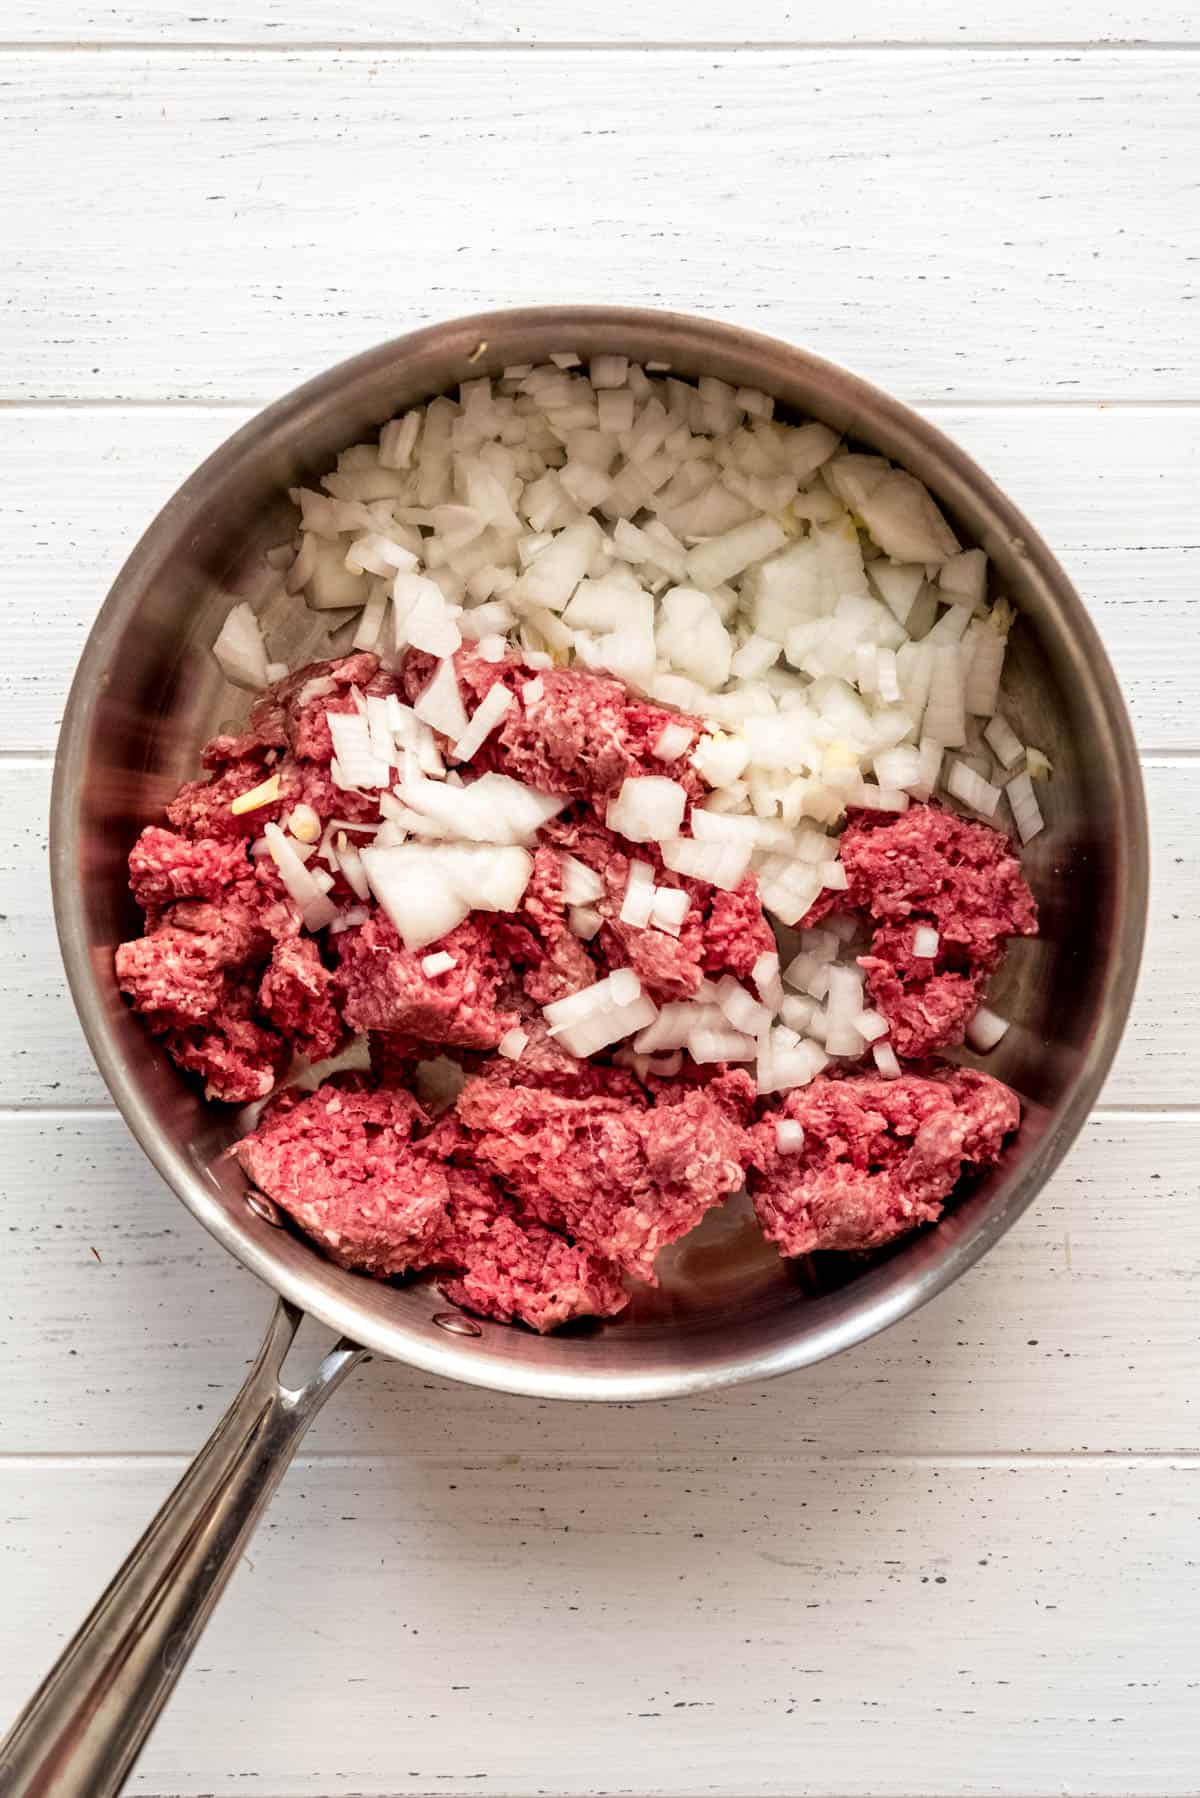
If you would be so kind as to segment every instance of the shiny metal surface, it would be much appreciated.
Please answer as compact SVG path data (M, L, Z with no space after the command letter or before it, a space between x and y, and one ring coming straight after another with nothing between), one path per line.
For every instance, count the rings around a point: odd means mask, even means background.
M119 1791L262 1513L317 1412L361 1358L362 1351L344 1341L331 1348L302 1387L285 1387L280 1375L302 1318L294 1306L278 1301L263 1345L240 1391L208 1443L168 1499L0 1747L0 1789L7 1798L109 1798Z
M188 1207L233 1254L289 1300L370 1349L452 1378L541 1397L624 1400L670 1396L798 1369L863 1339L925 1302L983 1254L1030 1202L1079 1129L1113 1057L1132 994L1143 934L1148 866L1144 801L1131 732L1117 684L1083 605L1035 531L956 445L885 393L808 353L725 326L665 313L577 307L481 315L412 334L342 364L268 409L213 455L158 516L117 580L86 646L63 726L53 799L52 858L56 912L67 972L92 1049L117 1103L148 1154ZM558 347L662 360L683 376L707 373L772 392L781 407L820 418L909 468L936 493L966 541L982 545L1020 613L1007 682L1017 729L1048 752L1057 769L1045 799L1050 826L1026 859L1043 908L1044 937L1014 946L993 1002L1019 1021L987 1065L1022 1092L1027 1121L1004 1161L940 1225L875 1262L812 1275L783 1265L735 1205L665 1256L662 1288L642 1293L626 1318L545 1339L491 1323L469 1338L438 1327L444 1304L430 1285L388 1286L334 1267L291 1231L274 1228L247 1206L237 1169L223 1158L232 1127L172 1071L115 990L112 949L138 926L126 888L124 858L132 838L194 766L203 738L238 706L207 652L233 595L259 599L275 584L262 553L293 531L286 487L328 469L340 449L367 436L400 407L510 363L539 360ZM318 651L329 617L310 618L289 601L293 660L307 642Z

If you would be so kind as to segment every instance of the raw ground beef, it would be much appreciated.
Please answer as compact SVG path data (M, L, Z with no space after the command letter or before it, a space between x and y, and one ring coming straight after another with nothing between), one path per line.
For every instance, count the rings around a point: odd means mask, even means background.
M708 1210L742 1185L743 1134L700 1088L686 1093L669 1106L653 1108L604 1094L568 1098L531 1087L505 1087L474 1079L464 1088L455 1109L471 1134L473 1155L537 1219L568 1234L638 1278L652 1280L657 1251L691 1229Z
M295 1048L310 1061L318 1061L333 1055L346 1035L346 1025L335 1001L333 976L323 964L316 943L310 938L288 938L276 945L270 962L260 984L258 998L262 1013L290 1040Z
M984 1168L998 1160L1004 1138L1019 1127L1020 1109L1015 1093L990 1076L963 1068L943 1068L889 1080L863 1073L845 1078L822 1076L786 1094L778 1110L763 1119L752 1132L753 1167L748 1186L762 1229L787 1257L822 1250L857 1251L873 1249L938 1218L965 1167ZM796 1121L804 1130L804 1146L797 1152L780 1152L775 1129L780 1117Z
M336 978L344 1020L352 1030L398 1033L430 1043L490 1049L517 1020L496 1005L502 969L493 944L488 915L477 914L463 922L436 946L455 957L455 967L432 978L423 972L422 963L429 951L406 951L391 921L381 912L375 911L361 927L343 932L333 941L337 960Z
M117 982L179 1067L203 1080L206 1097L233 1104L267 1097L297 1055L316 1063L365 1035L372 1071L337 1075L314 1092L278 1091L236 1153L248 1176L339 1264L385 1278L430 1269L452 1301L485 1316L546 1331L579 1316L615 1316L628 1302L628 1279L654 1280L655 1257L750 1177L763 1228L784 1254L874 1247L937 1216L964 1166L987 1166L1018 1119L1017 1099L995 1081L959 1070L907 1073L895 1082L852 1071L764 1102L745 1070L689 1063L672 1079L571 1056L550 1033L541 1007L629 967L657 1002L690 998L706 977L748 980L759 956L776 948L753 874L728 893L667 871L655 845L630 845L606 826L606 806L629 776L667 774L696 801L706 788L687 758L665 764L652 754L664 726L680 718L604 677L547 668L529 697L530 671L512 658L494 664L465 649L454 658L470 710L499 681L514 698L465 776L495 769L570 801L539 835L532 877L516 914L475 913L438 943L409 952L386 915L335 875L332 902L362 921L310 936L258 837L302 800L328 819L379 822L378 796L336 786L327 712L354 712L363 694L418 696L433 672L432 659L411 651L395 674L364 653L301 669L260 696L243 731L214 738L203 754L206 778L187 783L130 852L131 890L145 913L145 933L116 951ZM854 817L841 842L850 888L829 902L863 908L876 927L863 967L899 1054L913 1057L960 1036L1009 934L1035 931L1037 913L1006 838L929 805L896 818ZM689 904L677 935L620 921L632 859L649 862L656 885L686 891ZM603 882L599 930L585 942L572 929L563 884L565 854L582 860ZM276 774L280 798L236 817L231 801ZM782 1115L804 1123L802 1154L778 1154L774 1123ZM939 930L939 955L923 963L910 952L918 923ZM498 1055L495 1046L514 1028L528 1037L518 1058ZM429 976L423 962L436 949L454 957L449 970Z
M807 915L806 925L847 906L863 910L877 923L868 952L860 958L872 1003L889 1022L892 1045L900 1058L917 1060L963 1041L965 1029L1003 955L1006 939L1013 935L1033 936L1037 931L1037 908L1009 839L995 828L960 817L933 804L920 804L901 814L853 813L840 841L840 855L849 885L844 893L827 891ZM914 930L923 925L939 933L936 956L926 959L912 954Z
M428 1263L444 1223L449 1190L445 1172L437 1161L415 1153L411 1142L426 1117L410 1093L396 1089L372 1089L357 1077L341 1077L303 1098L290 1088L268 1107L254 1133L238 1142L237 1153L245 1172L340 1264L386 1277Z
M519 1319L542 1333L576 1317L616 1315L628 1305L629 1299L618 1269L592 1253L537 1225L522 1226L509 1217L500 1217L465 1250L460 1275L441 1281L446 1297L470 1311L505 1322Z

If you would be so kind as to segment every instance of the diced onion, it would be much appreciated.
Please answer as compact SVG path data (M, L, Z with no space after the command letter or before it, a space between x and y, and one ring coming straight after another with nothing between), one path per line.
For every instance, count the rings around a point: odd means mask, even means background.
M630 863L628 881L619 916L620 922L635 928L643 929L649 926L654 900L653 870L650 864L634 858Z
M337 908L324 893L314 874L309 871L284 833L276 823L266 823L264 830L270 853L285 888L298 907L305 927L311 932L318 931L333 921L337 914Z
M1003 768L1007 770L1013 768L1025 752L1022 743L1003 714L996 712L989 719L984 728L984 738Z
M422 973L428 978L435 978L451 970L457 965L456 958L447 952L442 951L433 953L422 958L421 965Z
M878 1072L885 1079L899 1078L902 1070L892 1045L886 1041L880 1041L872 1044L872 1056Z
M561 859L561 877L563 900L569 906L587 906L602 898L605 892L604 880L592 868L575 856L564 853Z
M458 762L470 761L499 724L512 703L512 693L498 681L479 703L466 728L455 743L451 753Z
M240 687L255 690L265 687L269 683L267 656L261 630L257 618L248 604L241 602L231 608L213 645L213 653L226 679Z
M413 708L418 717L457 746L466 736L468 729L468 719L462 700L453 660L448 657L439 662L432 678L415 702Z
M777 1012L785 1000L780 968L780 959L777 951L765 951L756 958L751 971L751 979L764 1005Z
M520 1059L529 1041L529 1032L514 1026L502 1034L497 1044L497 1053L503 1057L514 1061Z
M651 926L678 938L690 906L690 899L685 889L655 886L650 920Z
M933 959L938 955L940 944L940 933L931 926L919 925L913 931L911 954L917 959Z
M950 764L946 779L946 786L951 796L983 815L994 816L1001 794L1002 789L985 780L966 764L954 758Z
M686 724L672 722L664 726L652 748L652 754L658 759L669 762L677 760L686 754L692 743L694 734L692 728Z
M1007 783L1006 791L1011 805L1017 829L1023 843L1027 842L1040 833L1044 826L1044 819L1029 774L1021 772Z
M984 1006L980 1006L969 1021L966 1028L967 1041L976 1052L987 1053L1001 1041L1010 1027L1010 1021Z
M581 940L588 941L595 937L603 922L602 914L590 906L573 906L568 909L568 925L572 933Z
M616 799L609 802L606 817L608 827L631 842L663 842L677 837L687 800L685 789L678 783L661 776L626 777Z
M776 1122L776 1148L779 1153L790 1154L802 1151L805 1139L803 1126L796 1120L781 1118Z

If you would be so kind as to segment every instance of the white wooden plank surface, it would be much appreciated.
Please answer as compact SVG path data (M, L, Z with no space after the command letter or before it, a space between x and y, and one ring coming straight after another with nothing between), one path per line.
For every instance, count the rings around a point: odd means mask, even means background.
M799 1379L673 1406L598 1411L519 1404L378 1365L361 1370L318 1424L133 1783L144 1798L484 1792L977 1795L1200 1794L1200 1679L1195 1675L1198 1439L1196 1018L1200 1015L1196 600L1198 431L1197 16L1166 0L1001 0L985 13L937 0L820 9L458 0L431 4L9 0L0 23L0 221L8 281L0 328L0 599L6 646L0 680L0 1000L11 1028L0 1088L0 1344L10 1370L0 1462L0 1713L15 1707L214 1420L258 1336L266 1298L180 1211L108 1109L62 987L44 885L47 761L79 640L120 559L169 490L251 407L347 352L420 322L478 306L556 299L639 301L719 314L814 345L925 405L1004 483L1059 552L1094 610L1129 695L1147 770L1155 859L1151 941L1134 1018L1100 1111L1031 1215L957 1288L877 1342Z
M1195 624L1188 609L1200 578L1195 492L1200 453L1200 408L1074 408L1058 406L1038 409L936 407L929 415L964 444L1012 495L1059 554L1096 616L1129 700L1141 743L1160 752L1189 747L1196 742ZM251 414L237 409L100 407L95 409L19 408L9 413L0 444L0 483L7 497L0 519L0 561L9 576L0 588L0 626L11 651L0 666L0 707L9 749L52 750L75 661L101 598L142 530L176 487L208 453Z
M1170 0L1101 5L1088 0L1058 0L1050 7L1031 0L1006 0L974 18L953 0L914 0L900 12L883 0L855 0L832 15L821 9L753 3L733 9L714 0L662 0L649 7L576 0L568 7L555 0L527 0L519 9L489 0L450 0L450 4L387 4L387 0L345 0L333 10L322 0L254 0L243 6L195 5L183 16L180 9L146 0L134 4L97 6L82 0L8 0L3 34L8 41L120 44L135 41L168 45L225 43L270 45L371 42L392 44L489 43L526 47L541 44L629 43L633 44L868 43L890 46L928 42L1099 44L1197 41L1195 14Z
M1200 1156L1200 1114L1166 1120L1095 1117L1050 1188L985 1262L914 1318L862 1348L797 1378L682 1402L606 1409L526 1402L458 1387L382 1362L363 1369L318 1420L308 1444L313 1452L397 1456L390 1478L403 1478L407 1461L514 1454L546 1460L603 1453L617 1463L659 1455L676 1462L694 1451L793 1455L797 1463L869 1449L875 1455L1186 1452L1196 1443L1200 1397L1184 1370L1200 1371L1200 1219L1194 1187ZM5 1243L7 1304L0 1320L0 1355L11 1366L37 1341L38 1373L9 1391L3 1443L9 1455L193 1453L239 1382L264 1326L268 1297L177 1204L115 1117L78 1115L12 1119L0 1174L0 1235Z
M1195 1792L1196 1639L1200 1594L1194 1575L1200 1471L1195 1462L819 1460L691 1446L685 1458L608 1454L597 1438L581 1457L464 1453L297 1467L242 1567L132 1783L134 1793L311 1795L428 1792L846 1795L1096 1793L1168 1798ZM99 1584L99 1570L137 1530L177 1465L10 1463L0 1469L1 1558L23 1656L0 1675L0 1700L11 1703ZM263 1659L248 1664L247 1642L264 1645Z
M0 762L0 812L8 826L0 836L0 1001L11 1026L11 1046L0 1067L0 1106L104 1104L106 1095L76 1021L58 961L45 870L46 826L50 771L48 764ZM1106 1105L1189 1105L1196 1099L1193 1051L1197 1012L1196 984L1193 977L1200 912L1200 861L1194 849L1200 833L1200 785L1194 760L1152 763L1145 769L1154 829L1154 878L1149 941L1141 984L1126 1037L1103 1095Z
M0 57L1 240L9 247L3 397L257 397L395 330L494 303L586 299L677 305L811 342L914 398L1200 398L1200 351L1188 301L1195 291L1193 157L1200 60L1174 52L919 52L896 60L860 52L596 52L583 53L389 52L6 54Z

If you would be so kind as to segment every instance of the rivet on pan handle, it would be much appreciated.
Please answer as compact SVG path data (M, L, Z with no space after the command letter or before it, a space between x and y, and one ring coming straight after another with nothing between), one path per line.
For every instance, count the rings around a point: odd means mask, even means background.
M280 1300L257 1359L228 1412L0 1746L0 1789L6 1798L108 1798L119 1792L263 1511L312 1419L365 1352L344 1339L328 1352L304 1386L285 1388L279 1376L304 1314Z

